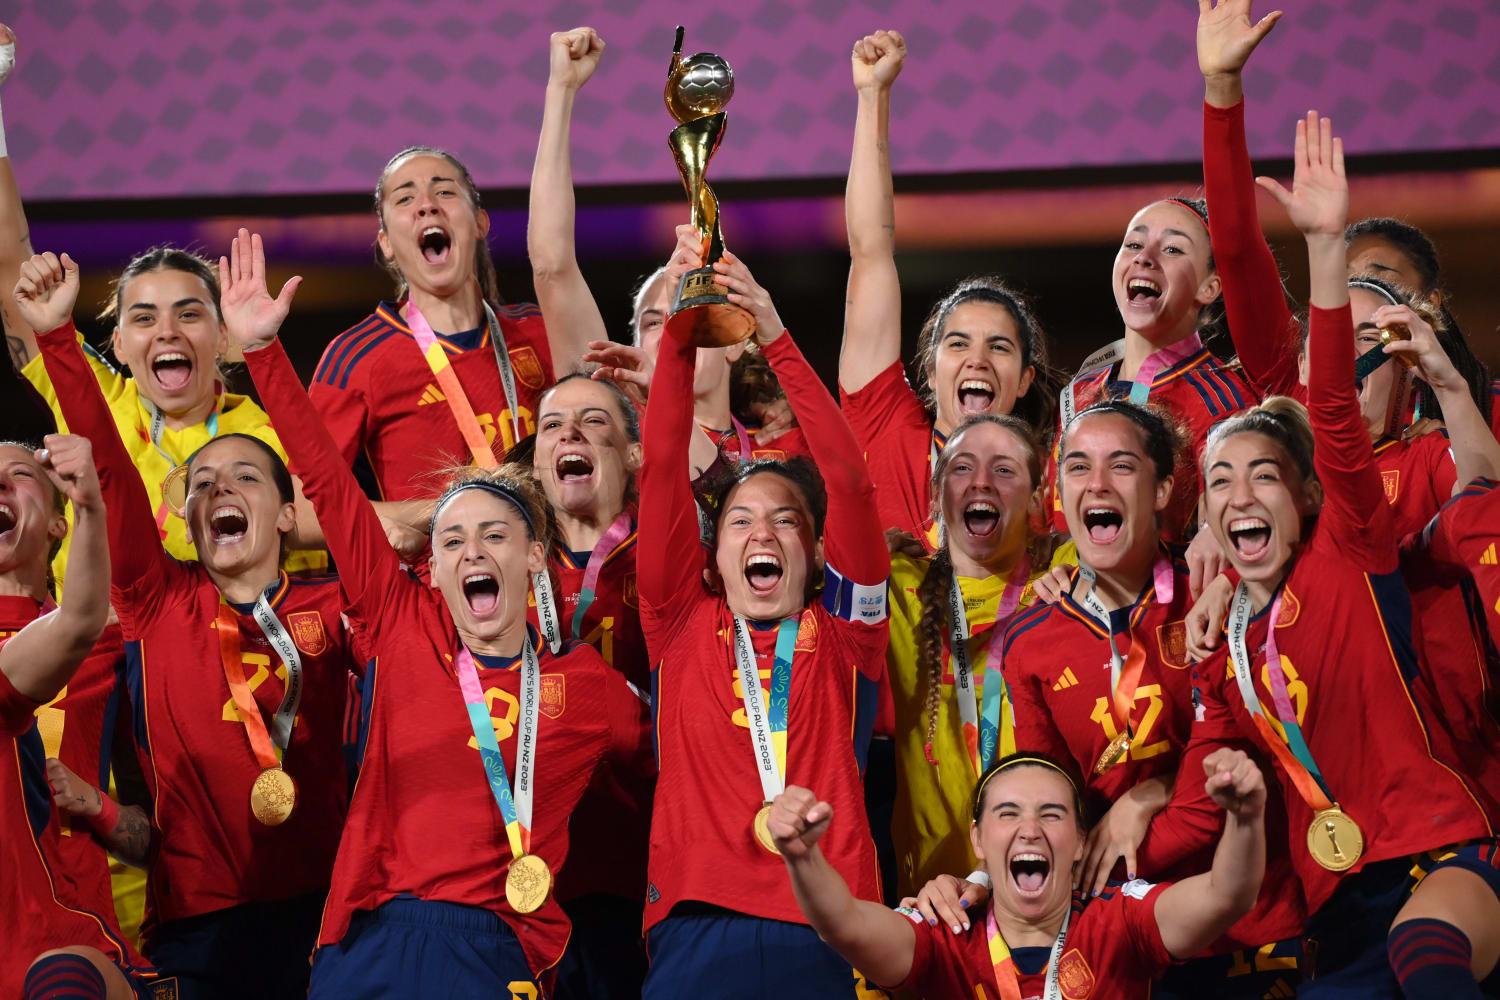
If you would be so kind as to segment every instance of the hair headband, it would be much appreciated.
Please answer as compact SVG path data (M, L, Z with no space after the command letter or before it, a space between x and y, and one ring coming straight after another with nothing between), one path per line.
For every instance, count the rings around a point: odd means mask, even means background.
M479 489L506 500L517 509L527 527L530 538L534 539L538 537L533 519L520 495L510 487L485 479L473 479L454 486L447 490L439 500L430 519L428 532L429 536L434 534L437 519L447 504L461 492L472 489Z
M1068 782L1076 797L1078 793L1077 784L1069 773L1056 763L1043 757L1027 756L1017 756L1008 760L1002 765L991 770L977 786L974 799L976 808L983 798L984 790L990 780L1016 766L1027 765L1034 765L1046 767L1063 776Z
M1206 229L1209 227L1209 221L1206 212L1191 201L1187 199L1179 197L1172 197L1165 200L1186 208L1193 212L1201 221Z
M1407 304L1401 300L1387 288L1380 284L1365 278L1350 278L1347 283L1349 288L1357 288L1373 292L1386 300L1392 305L1402 306Z

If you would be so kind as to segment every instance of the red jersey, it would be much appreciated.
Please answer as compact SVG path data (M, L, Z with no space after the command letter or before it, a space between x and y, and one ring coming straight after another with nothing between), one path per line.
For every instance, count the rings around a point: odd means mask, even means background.
M1154 818L1137 854L1138 873L1150 879L1181 879L1208 870L1224 816L1203 790L1202 753L1185 759L1194 713L1192 672L1186 649L1185 616L1192 606L1186 565L1179 559L1172 562L1172 592L1165 600L1151 581L1134 605L1111 613L1117 637L1128 628L1133 641L1145 644L1146 660L1135 693L1132 721L1135 735L1127 755L1100 776L1093 768L1119 731L1112 707L1109 633L1080 601L1065 593L1059 603L1036 605L1011 621L1002 648L1002 668L1012 699L1017 749L1041 751L1061 761L1072 761L1082 778L1086 813L1095 823L1122 794L1149 777L1182 775L1182 792ZM1306 918L1301 896L1296 889L1286 851L1273 843L1267 853L1268 876L1254 910L1236 923L1213 950L1217 953L1297 936ZM1273 807L1267 820L1273 827L1284 820ZM1122 861L1116 874L1126 877Z
M154 835L143 936L158 922L182 919L252 901L279 900L322 891L327 885L348 795L341 750L346 678L351 662L340 617L344 603L336 577L290 578L283 572L268 593L270 606L299 649L304 686L283 766L298 787L297 806L287 822L271 828L254 820L250 807L251 787L262 768L252 751L225 675L215 623L223 597L205 569L197 562L178 562L158 546L139 544L156 531L149 498L133 468L76 340L65 330L37 338L70 427L91 439L109 516L112 598L126 643L126 679L133 712L135 740L150 797ZM248 607L237 607L244 675L265 720L273 719L285 694L286 669Z
M1353 390L1349 308L1311 310L1310 364L1314 381L1310 409L1316 441L1315 466L1326 496L1319 518L1279 589L1281 605L1275 627L1291 700L1310 751L1337 802L1362 828L1366 846L1356 872L1366 865L1468 839L1494 836L1487 812L1494 805L1454 765L1453 739L1442 719L1420 712L1410 686L1418 676L1409 597L1399 574L1391 508L1383 499L1379 475ZM1193 732L1193 742L1248 738L1268 757L1269 749L1246 709L1225 648L1199 666L1198 677L1203 715ZM1316 864L1303 838L1314 814L1277 760L1276 768L1286 803L1291 854L1311 912L1316 912L1345 877ZM1264 658L1269 606L1252 619L1246 638L1259 700L1274 707Z
M1487 479L1476 479L1467 484L1463 490L1450 501L1424 532L1423 538L1433 557L1466 570L1475 583L1492 642L1500 646L1500 559L1497 555L1497 543L1500 539L1500 483Z
M1500 439L1500 379L1496 379L1491 382L1490 388L1491 400L1491 409L1490 416L1492 431L1496 437Z
M82 779L107 790L114 730L120 707L116 679L123 666L124 646L119 626L110 625L66 685L52 700L34 711L44 758L57 758ZM86 820L58 815L58 822L47 827L54 844L48 848L56 863L53 871L59 896L71 905L102 916L112 928L115 922L107 850L94 838ZM0 645L43 612L42 606L30 598L0 595Z
M1376 463L1385 497L1393 510L1397 539L1421 531L1449 499L1456 484L1456 468L1447 437L1436 431L1407 440L1384 437L1374 444Z
M759 847L752 834L752 822L764 798L733 651L734 617L722 595L708 591L702 574L710 554L699 541L696 509L686 473L694 350L667 339L659 353L641 477L641 507L654 513L640 524L639 566L642 619L654 668L654 704L659 775L653 818L645 926L649 930L681 901L698 901L763 918L805 924L780 859ZM799 419L819 431L811 443L829 495L824 543L827 562L822 597L801 613L790 680L784 783L811 788L844 817L821 842L824 852L858 897L880 899L876 857L865 816L861 774L888 637L885 607L889 559L873 503L873 491L849 426L787 333L763 348ZM749 629L767 705L777 630Z
M290 425L304 428L289 451L323 523L339 527L328 534L329 548L342 570L351 602L348 614L366 668L365 697L369 721L364 752L318 940L321 946L340 942L355 911L371 910L400 895L477 907L497 914L515 930L532 971L541 976L560 960L571 927L554 894L534 914L517 914L507 902L504 887L511 854L504 821L489 787L453 663L460 647L453 620L441 596L410 574L387 542L379 520L327 433L278 341L246 358L266 406ZM595 770L607 759L649 768L644 703L590 646L570 643L558 657L540 644L541 692L535 783L538 789L529 848L555 871L567 857L569 817ZM514 777L521 677L514 661L479 662L479 676L509 775Z
M615 767L601 769L573 812L570 857L558 879L558 897L564 901L593 893L606 893L638 900L644 900L651 806L656 776L654 765L637 772ZM578 632L582 641L588 643L645 698L650 689L650 667L639 615L635 565L636 533L633 529L603 560L594 599L586 610ZM590 553L572 553L554 544L549 560L564 638L571 636ZM529 621L538 625L533 594L528 613Z
M750 448L750 456L742 458L742 443L735 427L726 431L701 425L704 431L716 444L723 455L732 462L768 460L784 461L795 456L811 458L811 452L801 427L794 427L763 445L759 440L760 429L743 426Z
M1208 348L1204 348L1158 371L1152 379L1148 402L1169 412L1185 432L1190 445L1181 450L1176 463L1172 498L1161 516L1162 538L1173 543L1185 543L1188 528L1195 524L1196 507L1202 488L1200 456L1209 431L1216 422L1259 401L1260 397L1239 367L1220 363ZM1128 399L1134 382L1120 380L1120 364L1116 362L1080 373L1062 392L1071 393L1076 413L1103 399ZM1047 478L1052 498L1052 522L1054 531L1068 531L1056 486L1058 445L1054 443Z
M944 438L936 430L931 416L912 388L898 359L861 389L851 393L840 388L842 411L854 433L875 487L876 512L882 527L896 527L924 540L930 552L936 544L930 497L932 455L943 448Z
M17 691L6 676L0 672L0 738L7 751L0 760L0 872L0 940L0 996L20 997L26 970L41 952L65 946L86 945L125 965L143 969L147 968L113 929L112 905L103 912L65 905L58 897L57 867L61 862L47 846L56 844L57 814L45 775L43 739L34 715L39 704Z
M374 477L381 499L397 501L433 495L432 473L439 468L471 462L470 453L442 391L400 312L403 303L382 302L370 316L332 340L323 353L310 390L321 418L335 440L344 465L363 457ZM517 440L487 325L464 334L437 336L486 436L497 456L514 446ZM521 438L535 432L535 411L541 392L554 382L552 360L540 311L533 303L495 308L513 370Z
M1099 896L1086 903L1075 895L1067 934L1058 963L1058 985L1062 996L1074 1000L1145 1000L1152 995L1151 985L1174 960L1163 943L1155 915L1156 904L1166 884L1153 884L1138 880L1105 889ZM987 939L987 918L975 918L968 930L956 935L943 923L931 927L918 913L902 910L914 926L916 944L911 972L899 988L918 995L956 1000L990 1000L1003 996L997 981ZM1043 1000L1050 947L1013 950L1022 1000Z

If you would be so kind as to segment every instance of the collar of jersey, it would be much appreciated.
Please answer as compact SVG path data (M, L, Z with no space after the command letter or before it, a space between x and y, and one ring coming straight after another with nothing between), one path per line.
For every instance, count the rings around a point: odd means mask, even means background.
M437 340L447 355L458 355L467 351L489 346L490 342L488 323L484 322L479 328L454 334L444 334L433 330ZM377 307L376 312L386 323L408 336L412 336L410 328L400 315L400 308L407 300L393 303L382 300ZM468 342L478 334L477 342Z

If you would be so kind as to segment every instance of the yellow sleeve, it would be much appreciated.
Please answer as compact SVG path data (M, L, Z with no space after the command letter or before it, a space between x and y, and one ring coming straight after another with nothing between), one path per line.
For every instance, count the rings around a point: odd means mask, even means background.
M84 351L98 383L111 409L115 410L115 403L128 391L127 378L107 363L79 334L77 338ZM24 367L21 373L33 387L52 413L59 433L67 433L66 425L61 412L55 390L45 367L43 356L39 351Z

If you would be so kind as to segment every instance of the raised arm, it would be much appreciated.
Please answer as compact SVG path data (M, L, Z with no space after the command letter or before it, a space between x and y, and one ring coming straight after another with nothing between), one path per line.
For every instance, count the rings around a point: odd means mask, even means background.
M856 42L851 58L858 105L845 204L851 263L846 296L845 326L839 365L839 383L845 392L857 392L901 357L900 283L894 261L894 219L893 186L889 154L890 89L904 62L907 46L898 31L879 31ZM804 427L817 426L792 401L793 408Z
M556 379L571 372L592 341L608 339L603 318L577 263L575 248L575 204L570 161L570 129L573 106L577 93L596 68L606 44L592 28L582 27L550 35L550 72L545 94L542 125L531 183L527 242L537 300L545 322Z
M1338 538L1343 556L1372 571L1389 572L1397 565L1397 542L1390 523L1392 518L1358 402L1354 376L1355 350L1347 282L1347 252L1342 238L1348 215L1348 191L1341 138L1333 137L1331 121L1312 111L1298 123L1294 153L1295 179L1291 192L1266 177L1256 181L1279 201L1306 240L1309 257L1310 294L1308 356L1309 373L1308 406L1315 440L1314 463L1325 496L1318 526Z
M18 692L41 703L50 700L64 687L102 634L109 612L109 545L104 503L89 440L78 435L47 435L44 448L35 455L55 487L75 509L74 539L68 557L69 582L59 607L25 626L0 648L0 670Z
M20 194L6 146L2 122L0 122L0 289L13 289L18 281L21 264L33 256L28 227ZM0 319L3 323L7 349L17 375L37 352L35 331L23 318L6 296L0 296ZM0 24L0 87L14 68L15 53L15 37L6 25Z
M1184 960L1201 952L1254 907L1265 870L1265 835L1263 819L1266 796L1265 779L1257 764L1241 751L1222 749L1203 761L1207 792L1227 815L1210 871L1169 885L1157 900L1155 914L1163 944L1174 958Z
M786 866L799 907L821 939L875 983L890 986L904 982L911 973L916 951L915 929L909 919L879 903L855 898L840 874L828 862L817 845L832 820L832 807L805 788L790 786L775 799L767 823Z
M99 788L76 774L58 759L52 758L46 761L45 773L55 804L61 813L83 819L90 827L95 839L120 861L143 868L149 859L154 833L145 809L138 805L122 805Z
M350 467L342 461L337 448L275 336L287 314L301 277L290 278L274 300L265 285L265 261L261 238L242 228L233 242L230 257L219 259L222 313L230 339L242 349L254 383L274 426L297 430L282 437L292 471L297 473L324 529L328 547L338 567L345 594L352 603L384 586L401 573L399 558L389 545L379 517L362 493Z
M824 480L828 498L824 543L826 558L847 580L864 585L883 584L890 572L889 553L875 508L874 488L854 434L832 396L786 332L767 291L756 283L743 261L730 252L715 264L718 282L728 288L730 301L748 308L758 320L755 337L800 421L816 431L807 436L812 456Z
M1213 253L1222 284L1226 316L1236 352L1248 376L1262 394L1300 395L1297 366L1301 330L1284 296L1278 264L1262 233L1256 208L1255 183L1245 134L1242 71L1250 54L1282 15L1275 11L1255 23L1250 22L1250 0L1222 0L1216 8L1200 0L1197 39L1199 64L1205 80L1204 131L1204 179Z
M14 299L16 311L32 330L47 331L36 338L65 423L72 432L91 440L107 512L107 525L114 558L108 563L113 585L124 592L142 581L159 580L170 560L159 544L143 544L143 540L158 538L149 495L118 433L118 428L78 339L71 317L79 286L79 269L65 252L60 259L49 252L22 263Z

